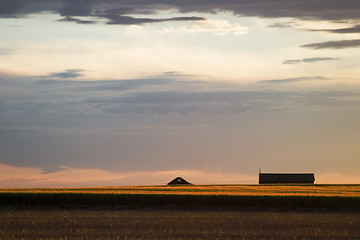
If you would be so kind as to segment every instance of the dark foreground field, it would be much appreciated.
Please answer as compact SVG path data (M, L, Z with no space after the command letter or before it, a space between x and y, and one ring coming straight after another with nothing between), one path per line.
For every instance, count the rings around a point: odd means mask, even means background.
M47 209L29 210L3 209L0 212L0 233L1 239L9 239L13 240L20 239L145 239L149 240L170 239L250 239L283 240L294 239L355 239L360 239L360 214L347 212L338 213L322 212L245 211L174 210L63 210Z

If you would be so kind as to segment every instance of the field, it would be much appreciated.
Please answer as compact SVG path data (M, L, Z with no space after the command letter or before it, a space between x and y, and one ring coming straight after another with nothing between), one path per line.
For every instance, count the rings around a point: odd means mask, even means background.
M360 185L225 185L223 186L178 186L174 187L164 186L82 188L16 189L0 189L0 239L166 239L324 239L360 239Z
M0 193L9 193L13 192L18 193L80 193L103 194L160 194L183 195L207 195L258 196L310 196L333 197L360 197L360 185L338 185L300 184L294 185L290 184L286 185L270 185L193 185L171 186L147 186L125 187L104 187L82 188L48 188L10 189L0 189Z
M360 239L360 215L353 213L334 213L324 212L320 213L308 212L284 212L242 211L202 211L134 210L122 210L118 211L102 210L53 210L0 210L0 235L2 240L33 239L141 239L147 240L176 239L262 239L266 240L311 239L321 240L326 239Z
M133 208L137 209L146 207L166 209L233 209L286 209L290 210L297 209L312 209L343 210L360 211L360 185L225 185L199 186L191 185L189 186L155 186L121 187L83 188L11 189L0 189L0 206L5 206L40 207L44 206L53 207L73 208L84 207L121 208L126 209Z

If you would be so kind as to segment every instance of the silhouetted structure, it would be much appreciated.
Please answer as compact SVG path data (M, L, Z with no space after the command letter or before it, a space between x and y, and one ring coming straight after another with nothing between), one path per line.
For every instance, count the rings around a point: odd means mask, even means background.
M176 178L167 184L168 185L183 185L192 184L190 183L181 177L178 177Z
M305 183L314 184L315 178L314 173L259 173L259 184L268 184L289 183Z

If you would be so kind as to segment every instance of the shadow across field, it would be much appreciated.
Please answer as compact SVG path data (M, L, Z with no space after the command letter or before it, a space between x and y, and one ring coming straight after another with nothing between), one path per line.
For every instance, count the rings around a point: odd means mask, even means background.
M218 195L194 195L150 194L107 194L85 193L24 193L8 192L6 193L0 193L0 207L31 208L93 208L116 209L178 209L231 210L253 209L264 210L320 210L343 211L360 211L360 197L300 196L250 196Z

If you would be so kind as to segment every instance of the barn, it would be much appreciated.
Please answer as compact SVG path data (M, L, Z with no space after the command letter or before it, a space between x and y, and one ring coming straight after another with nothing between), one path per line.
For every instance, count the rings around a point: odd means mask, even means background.
M190 183L181 177L178 177L168 183L167 185L183 185L192 184Z
M278 184L285 183L289 184L294 183L301 183L314 184L315 180L315 178L314 173L259 173L259 184Z

